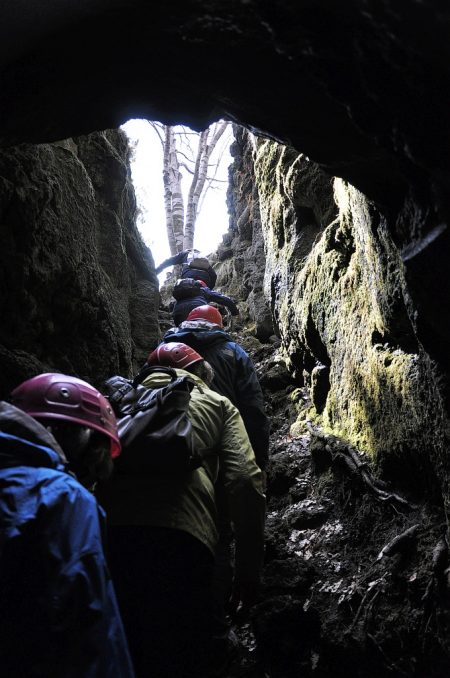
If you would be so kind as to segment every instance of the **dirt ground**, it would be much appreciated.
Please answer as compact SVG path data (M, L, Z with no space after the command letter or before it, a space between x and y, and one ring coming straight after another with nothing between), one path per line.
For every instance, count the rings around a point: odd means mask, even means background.
M233 620L233 627L241 642L240 655L229 668L228 677L269 678L345 677L378 678L404 676L440 678L450 675L449 557L445 522L442 509L398 492L376 476L363 454L314 427L299 437L290 436L290 427L298 414L289 395L297 388L295 401L308 405L308 393L294 384L277 356L276 345L259 345L243 335L236 337L253 357L267 400L267 409L272 421L271 458L268 470L268 504L265 567L261 599L248 618Z

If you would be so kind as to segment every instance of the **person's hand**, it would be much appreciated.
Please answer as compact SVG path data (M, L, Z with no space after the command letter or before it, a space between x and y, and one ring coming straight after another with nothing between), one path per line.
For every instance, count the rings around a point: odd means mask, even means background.
M230 615L245 615L249 610L257 601L260 590L260 580L242 581L235 580L233 584L233 589L229 604L229 611Z

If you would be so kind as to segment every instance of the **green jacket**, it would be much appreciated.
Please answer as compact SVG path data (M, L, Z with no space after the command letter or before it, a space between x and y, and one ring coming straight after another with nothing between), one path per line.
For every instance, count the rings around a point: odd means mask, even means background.
M108 515L108 522L113 525L151 525L186 531L202 542L214 553L218 535L214 485L220 472L227 497L236 540L236 576L241 581L253 581L259 577L262 564L265 509L265 498L262 488L262 473L258 466L240 414L228 399L209 389L201 379L181 369L177 369L177 374L181 376L189 374L196 383L191 395L189 410L197 450L204 458L204 465L180 478L173 476L137 476L115 475L103 499ZM142 384L151 388L163 386L170 380L167 374L154 372Z

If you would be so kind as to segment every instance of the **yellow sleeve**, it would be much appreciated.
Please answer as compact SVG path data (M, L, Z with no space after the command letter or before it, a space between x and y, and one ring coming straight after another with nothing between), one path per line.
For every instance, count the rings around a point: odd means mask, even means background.
M229 505L231 519L234 527L236 543L236 559L235 576L240 581L259 581L262 569L264 546L265 498L262 487L262 472L256 463L255 456L239 411L225 398L223 404L223 424L220 451L220 461L221 473Z

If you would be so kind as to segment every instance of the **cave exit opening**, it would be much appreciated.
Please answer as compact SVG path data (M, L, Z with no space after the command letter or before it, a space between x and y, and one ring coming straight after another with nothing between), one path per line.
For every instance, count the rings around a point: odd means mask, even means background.
M230 148L234 139L231 124L224 122L215 141L212 135L206 138L207 146L202 148L205 132L201 133L181 125L170 128L157 122L140 119L131 119L122 126L129 140L131 173L137 201L137 226L145 242L150 247L156 264L172 254L168 233L168 223L181 229L181 233L189 227L188 222L193 220L194 246L206 255L215 251L228 227L229 220L226 199L229 182L228 174L231 161ZM169 132L174 146L168 148ZM205 175L201 176L203 162ZM168 199L168 189L172 195ZM196 203L192 210L193 199Z

